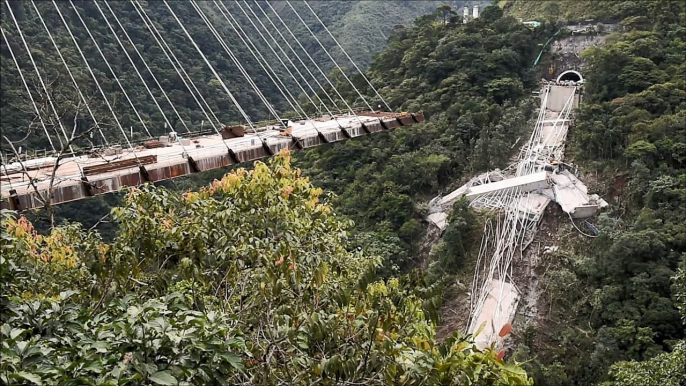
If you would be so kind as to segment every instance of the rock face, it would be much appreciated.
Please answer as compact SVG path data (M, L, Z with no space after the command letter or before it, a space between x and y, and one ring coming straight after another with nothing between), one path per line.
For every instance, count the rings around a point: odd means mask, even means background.
M564 29L571 31L572 35L558 40L551 45L550 49L553 59L552 64L546 74L545 79L550 80L556 80L564 71L573 70L583 73L584 63L580 56L581 52L589 47L603 45L609 33L618 29L622 28L618 23L611 21L606 22L586 22L567 25Z

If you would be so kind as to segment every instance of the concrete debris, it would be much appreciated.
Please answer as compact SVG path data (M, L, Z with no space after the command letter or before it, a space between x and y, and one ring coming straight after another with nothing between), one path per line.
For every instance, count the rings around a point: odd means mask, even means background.
M520 296L513 284L501 280L493 279L490 283L489 293L481 309L478 317L473 321L469 331L474 332L484 325L483 329L475 338L475 345L480 348L485 348L498 339L498 334L503 326L513 321L519 300Z
M527 219L532 221L540 217L547 206L551 200L549 197L544 194L534 193L526 196L522 195L518 199L517 207L521 216ZM546 189L543 191L550 191L550 189Z
M477 271L472 288L473 298L470 312L471 316L468 332L473 334L483 327L482 332L475 337L476 347L483 348L495 343L499 346L498 335L500 328L514 319L520 297L511 276L511 265L516 255L524 252L534 239L537 227L548 204L553 201L559 204L563 211L573 218L586 218L594 216L601 209L609 205L597 195L589 195L587 187L576 177L578 170L575 166L564 162L565 141L573 118L573 109L578 106L579 98L578 88L574 81L562 80L560 85L546 85L540 96L542 102L540 112L529 141L523 145L518 161L503 171L498 170L479 175L444 197L439 196L430 201L428 219L441 230L445 228L447 216L454 202L466 196L472 208L501 210L497 226L485 229L478 261L484 258L483 271L479 269L481 263L477 263ZM543 254L555 253L560 247L554 245L545 247Z
M447 224L447 214L443 212L435 212L437 213L433 213L428 216L428 220L435 225L442 231L444 230Z
M559 173L553 173L549 176L553 182L553 189L555 197L555 201L559 204L564 212L568 213L574 218L587 218L596 214L600 209L608 206L608 203L597 195L589 195L586 185L566 170Z
M587 218L595 215L600 209L609 206L607 202L595 194L589 195L587 187L580 180L567 170L558 171L553 172L541 172L520 177L508 178L489 183L474 184L474 179L444 197L437 197L430 201L430 220L443 229L445 224L439 225L436 220L443 223L454 202L465 196L474 207L485 208L498 206L497 203L491 206L489 200L494 200L500 195L507 192L514 191L521 193L535 192L537 194L524 195L519 198L518 207L523 215L534 218L537 214L541 214L551 200L559 204L564 212L569 214L574 218Z
M544 254L548 254L553 253L557 251L558 251L559 247L557 246L546 246L545 248L544 246L543 252Z

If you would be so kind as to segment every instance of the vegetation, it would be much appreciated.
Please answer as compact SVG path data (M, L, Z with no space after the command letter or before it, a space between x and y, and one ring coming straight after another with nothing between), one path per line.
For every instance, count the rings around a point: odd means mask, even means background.
M3 26L9 41L2 40L0 60L3 76L1 87L3 100L13 101L5 106L0 121L5 135L28 152L42 151L51 147L40 125L9 51L11 47L29 84L33 96L40 107L51 139L57 144L59 125L47 103L50 96L64 125L76 126L77 133L84 133L95 124L84 103L79 103L79 96L32 3L10 1L9 5L19 24L47 86L47 92L41 87L8 9L2 12ZM59 7L124 128L133 128L132 141L145 139L148 131L154 136L165 134L171 130L113 35L94 2L76 1L73 8L67 3L59 3ZM210 123L146 26L131 2L116 2L99 5L149 86L173 129L182 135L188 131L211 130ZM416 16L433 11L442 1L415 2L399 0L375 3L338 1L333 5L329 2L312 2L312 7L362 68L366 68L372 57L384 44L394 25L409 24ZM165 40L221 122L226 124L244 120L204 61L162 1L141 2L141 6L163 35ZM257 121L270 118L268 111L248 82L194 9L190 3L174 2L171 7L252 120ZM124 143L124 138L54 7L51 2L36 2L36 6L62 53L108 140ZM289 115L289 105L213 2L198 2L200 6L259 87L280 114ZM291 26L295 34L326 73L336 68L285 2L275 2L274 7ZM244 2L242 11L237 4L227 3L227 9L239 21L251 40L268 59L276 64L276 59L243 12L252 15ZM295 1L294 6L319 39L330 48L337 46L304 5ZM178 117L166 100L118 25L119 20L178 112ZM82 17L137 110L130 105L78 16ZM86 149L106 143L96 132L94 136L76 141L76 149ZM282 66L276 65L275 69L280 79L292 90L300 90ZM345 67L353 67L337 47L330 53ZM295 92L295 96L312 115L316 110L303 94ZM255 5L252 9L265 25L271 25ZM268 7L262 4L275 24L280 24ZM304 56L289 34L284 31L291 44ZM453 1L454 5L461 6L465 1ZM321 82L323 77L310 66ZM12 153L6 143L2 150ZM117 19L112 16L108 8L112 9ZM382 24L373 20L388 20Z
M339 198L335 202L341 212L355 220L358 241L366 248L374 248L386 258L386 266L401 272L417 265L425 227L419 224L425 216L425 202L442 192L448 191L476 172L508 165L512 145L522 133L535 105L526 95L535 85L535 79L529 65L537 47L530 42L544 39L547 30L531 31L512 17L505 17L496 6L482 10L487 16L464 25L449 7L417 19L411 28L398 26L389 40L388 46L377 56L369 71L372 82L385 86L380 90L395 111L423 111L429 119L428 123L334 146L314 149L297 156L298 165L320 185L337 193ZM353 90L346 90L351 99ZM440 253L433 256L443 260Z
M382 2L333 0L334 1L310 1L310 5L360 68L367 69L373 61L373 56L384 48L388 38L393 32L394 27L400 25L405 26L410 25L417 17L432 13L438 8L444 5L449 6L461 15L465 3L469 6L480 5L482 9L491 4L491 0L479 0L475 1L457 0L439 1L387 0ZM306 8L292 1L294 8L304 11L300 14L316 35L326 47L336 47L335 43ZM294 31L296 35L302 38L305 46L310 47L319 63L324 63L327 69L331 69L333 65L304 27L298 24ZM350 69L354 69L343 53L337 48L330 51L331 55L341 64ZM275 2L273 5L279 12L283 11L288 19L297 20L285 2Z
M506 13L516 17L531 20L548 21L553 20L572 21L624 19L637 16L647 16L648 11L654 2L650 1L620 0L601 3L591 0L564 1L558 0L529 1L525 0L499 0L498 4ZM675 1L668 0L664 3Z
M532 383L520 368L503 362L492 349L477 350L459 333L439 344L434 337L437 301L433 288L423 283L419 273L381 281L373 279L380 258L346 250L346 223L336 219L326 195L290 166L288 155L273 158L269 166L258 162L253 170L238 169L198 192L172 193L163 188L131 189L122 206L112 211L118 226L117 239L111 243L101 241L99 235L74 225L55 228L48 236L38 235L26 219L2 212L2 291L0 380L5 384L217 384L380 384L526 385Z
M684 369L684 320L677 307L682 307L684 290L683 271L676 275L677 267L686 265L686 210L684 150L686 146L686 85L684 81L686 37L686 9L681 2L652 1L648 2L622 2L629 11L621 22L627 30L610 36L607 46L587 49L582 55L586 61L585 101L578 112L572 136L572 150L578 162L598 171L610 199L614 200L613 209L597 220L601 234L597 239L571 242L565 250L553 258L555 262L546 274L554 300L548 326L541 330L533 329L520 347L519 359L532 358L526 367L539 385L587 385L605 381L607 385L685 384L686 376Z
M2 214L1 380L6 383L178 384L182 383L269 384L431 384L520 385L680 385L685 383L686 269L686 81L686 9L681 2L662 0L609 2L600 7L591 2L524 2L513 0L483 9L481 18L462 25L459 9L443 5L409 25L381 26L388 43L372 60L367 75L396 111L424 111L429 123L298 153L292 170L286 154L248 170L220 170L167 183L167 187L149 187L58 208L58 214L84 221L38 232L26 218ZM435 336L442 287L466 271L478 241L479 219L463 201L455 204L442 240L426 252L425 202L479 172L505 166L536 105L528 96L537 84L537 74L530 67L542 44L567 20L618 19L624 29L609 36L607 45L585 51L585 97L567 148L575 162L594 172L613 208L598 219L599 238L571 239L549 257L542 281L551 300L545 323L518 331L513 364L504 364L502 353L473 348L470 337L457 333L442 341ZM434 2L340 3L338 8L312 2L314 8L346 47L357 43L374 51L379 43L366 16L402 18ZM224 121L238 119L182 36L171 36ZM194 24L192 32L228 81L259 106L207 31ZM59 68L32 10L11 2L23 19L40 64ZM15 140L30 123L18 113L28 103L14 74L1 85L19 107L1 122ZM183 113L195 125L203 120L163 61L152 63L165 76ZM128 3L111 3L136 36L144 33ZM161 26L175 26L163 5L151 1L145 6ZM362 101L335 71L332 79L349 103ZM106 30L94 23L92 27L108 51L117 49ZM114 206L103 233L87 230ZM73 89L56 97L63 109L73 109ZM124 112L127 108L111 79L105 84ZM373 93L360 76L351 76L356 86L373 100ZM160 122L152 103L142 109L148 122ZM543 25L531 30L515 17L538 18ZM142 42L146 55L159 56L151 42ZM97 9L79 3L91 23ZM2 74L11 64L3 45ZM184 19L195 11L175 3ZM365 40L340 31L362 30ZM125 72L127 61L114 62L117 71ZM307 48L317 51L315 41L303 39ZM269 90L268 81L256 75L257 83ZM57 70L52 78L70 84ZM285 2L274 5L287 14ZM213 185L197 189L215 176ZM255 109L250 116L267 118Z
M318 185L337 194L334 203L338 211L356 223L352 237L357 245L384 257L383 274L408 271L419 263L419 252L424 235L424 203L438 194L457 186L461 180L478 171L506 166L512 145L522 133L536 104L526 96L535 85L535 78L529 66L537 51L532 41L546 41L549 30L532 31L493 7L484 9L480 18L464 26L456 14L460 11L444 7L418 19L412 27L397 26L389 38L389 44L376 58L368 74L373 84L384 85L380 91L396 111L423 111L431 121L425 124L311 150L297 155L295 161ZM92 199L87 210L82 203L62 205L56 209L58 217L80 221L88 228L108 213L108 207L117 203L112 197ZM165 185L178 190L195 189L227 171L220 170L170 182ZM343 84L345 80L337 78L340 92L352 102L359 98L352 88ZM358 77L352 79L364 94L373 95L373 91ZM108 228L108 237L112 237L112 227Z

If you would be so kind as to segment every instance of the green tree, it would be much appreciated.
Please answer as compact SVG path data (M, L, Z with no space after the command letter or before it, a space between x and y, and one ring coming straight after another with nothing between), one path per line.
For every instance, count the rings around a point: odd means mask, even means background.
M3 217L2 230L3 269L9 264L29 272L29 280L12 279L4 288L1 332L3 340L0 376L5 384L61 384L70 379L95 379L101 383L164 384L192 383L311 384L336 384L343 382L382 384L424 383L428 384L531 385L523 369L504 363L492 349L476 350L467 336L457 333L442 343L435 340L438 296L418 274L378 281L373 273L380 264L379 257L347 251L347 224L337 219L321 191L291 167L287 154L271 159L270 166L256 162L254 170L237 169L197 192L175 194L163 188L147 187L131 190L112 216L119 226L116 240L105 244L94 234L75 227L57 227L47 236L39 236L25 218ZM57 273L66 280L57 280L62 287L56 296L52 287L32 284L54 280Z

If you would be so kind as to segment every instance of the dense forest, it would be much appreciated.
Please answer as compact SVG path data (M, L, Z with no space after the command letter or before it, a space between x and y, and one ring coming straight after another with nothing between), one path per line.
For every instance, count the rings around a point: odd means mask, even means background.
M599 238L568 241L563 251L551 258L547 273L548 290L553 303L546 327L528 329L517 359L532 361L524 365L539 385L586 385L606 381L608 385L681 385L686 383L686 364L684 290L683 274L686 267L686 163L686 8L682 2L660 1L639 2L623 1L603 10L605 16L619 20L625 31L611 35L606 46L589 48L582 55L586 62L587 83L583 102L577 114L575 127L571 133L571 150L575 161L585 166L589 179L597 172L598 186L613 203L612 209L598 218Z
M365 50L349 52L368 69L367 75L395 111L424 111L427 123L289 155L231 171L219 170L56 208L57 218L72 220L50 231L40 212L23 217L2 213L2 360L0 376L4 383L85 384L199 384L410 384L668 386L686 384L686 173L686 7L676 0L616 1L599 8L590 2L526 2L512 0L482 9L481 17L462 25L460 8L422 2L342 2L338 8L312 1L312 5L346 48L358 42ZM505 167L530 123L538 101L531 96L543 70L531 66L543 43L566 22L592 18L617 20L622 28L608 36L606 45L584 51L584 98L569 138L567 155L612 205L596 220L600 236L589 239L560 227L561 249L545 258L540 268L549 309L546 319L515 329L506 351L476 350L462 333L440 334L442 303L464 290L455 284L472 273L483 218L463 201L456 203L440 242L427 246L427 200L457 187L477 172ZM192 25L214 62L248 98L256 98L204 29ZM25 3L22 16L35 22L31 37L44 53L39 60L54 61L37 20ZM356 56L381 47L368 18L395 19L381 28L386 46L371 60ZM158 2L145 3L153 19L172 32L175 22ZM357 93L334 71L330 76L348 102L359 102ZM199 61L192 67L211 95L211 75ZM17 78L3 84L3 90L25 102ZM236 117L219 94L213 101L229 122ZM138 16L132 7L114 2L111 7L131 20ZM192 62L192 48L175 32L170 34ZM355 76L352 81L373 101L374 92ZM517 18L542 20L540 28L527 28ZM188 18L194 11L177 2L178 14ZM177 101L193 117L192 101ZM90 3L77 3L85 12L98 12ZM154 122L155 108L150 103L146 118ZM10 64L3 45L3 75ZM3 129L17 124L3 115ZM287 14L286 4L275 1L275 8ZM268 89L268 79L258 77L258 83ZM145 27L130 20L132 31ZM108 82L111 93L118 93L116 84ZM416 11L412 25L402 25Z

